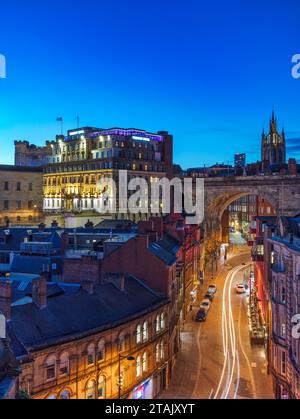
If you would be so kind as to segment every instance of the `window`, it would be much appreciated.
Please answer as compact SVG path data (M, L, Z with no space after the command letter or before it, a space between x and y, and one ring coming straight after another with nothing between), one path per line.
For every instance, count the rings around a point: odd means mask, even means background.
M142 367L143 373L147 372L147 353L145 352L143 353L142 362Z
M281 372L284 376L286 373L286 354L283 350L281 353Z
M148 323L146 322L144 322L143 327L143 342L146 342L148 339Z
M156 323L155 327L157 335L159 332L160 334L160 317L161 316L157 315L156 320L155 324Z
M281 326L281 335L282 337L286 337L286 324L283 323Z
M46 364L46 380L49 381L55 379L56 375L56 359L55 357L51 357L47 359Z
M4 190L7 191L9 190L9 184L10 183L6 182L4 184Z
M93 365L95 362L95 346L96 345L93 344L89 345L89 346L87 350L88 354L87 352L87 364L89 365Z
M160 326L161 330L164 330L165 328L165 313L162 313L160 319Z
M282 287L281 290L281 301L284 305L286 302L286 291L285 287Z
M118 344L119 348L119 352L121 352L125 351L126 347L125 337L124 333L121 333L119 337L119 341Z
M16 187L17 191L21 191L21 183L19 182L17 182L17 189Z
M136 362L136 376L139 378L141 375L141 358L142 357L138 356Z
M99 378L98 385L98 399L105 399L106 395L106 381L104 376L100 376Z
M28 209L32 209L33 207L33 201L28 201Z
M67 390L63 390L65 391L62 391L60 395L60 399L65 400L69 400L71 397L70 392Z
M159 364L160 360L160 345L158 344L156 345L155 356L156 364Z
M22 206L22 202L19 200L17 201L16 202L16 209L19 210L20 210Z
M141 343L142 339L142 329L141 325L138 325L136 329L136 343L139 344Z
M99 362L105 359L105 341L103 340L101 340L98 345L98 353L97 357L98 361Z
M161 360L164 360L165 356L165 354L164 341L162 341L161 344L161 349L160 353L161 352L160 354Z
M60 360L60 375L67 375L69 372L69 357L67 353L65 353L61 355Z
M29 183L28 189L29 191L33 191L33 183Z
M7 210L9 209L9 201L5 200L4 203L4 209Z
M90 380L87 384L86 389L86 399L96 399L96 389L95 382L94 380Z

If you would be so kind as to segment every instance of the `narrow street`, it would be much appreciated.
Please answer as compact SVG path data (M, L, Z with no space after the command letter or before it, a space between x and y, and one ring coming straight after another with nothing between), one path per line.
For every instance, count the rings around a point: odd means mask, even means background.
M170 386L166 392L162 394L161 398L178 399L182 398L203 399L253 399L262 398L267 399L274 398L271 379L267 374L266 362L264 348L260 346L251 348L248 327L247 300L246 295L238 295L235 290L235 285L243 280L244 272L250 262L250 255L244 248L235 250L239 255L230 254L227 264L222 267L218 276L214 282L217 286L218 290L206 323L195 323L193 318L197 311L196 307L185 323L181 336L182 346L177 361ZM207 288L208 282L203 288L203 295Z

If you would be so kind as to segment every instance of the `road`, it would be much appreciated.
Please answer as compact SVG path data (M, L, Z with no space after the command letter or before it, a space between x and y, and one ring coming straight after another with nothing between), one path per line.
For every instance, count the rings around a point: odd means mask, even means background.
M162 394L161 399L178 399L182 398L195 399L273 399L273 395L271 378L267 374L264 347L251 347L248 328L247 297L243 295L237 295L235 291L235 283L242 282L244 271L248 266L242 265L250 263L250 258L248 253L239 252L237 256L231 255L215 280L218 290L206 323L200 324L193 321L194 311L186 322L181 337L182 345L168 390Z

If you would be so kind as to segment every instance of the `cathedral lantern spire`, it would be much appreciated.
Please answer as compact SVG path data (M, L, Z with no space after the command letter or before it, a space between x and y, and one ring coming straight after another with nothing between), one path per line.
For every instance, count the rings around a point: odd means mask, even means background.
M275 116L275 112L273 108L272 115L270 122L270 129L268 134L266 136L264 130L262 136L262 161L267 162L271 165L274 164L278 165L282 165L286 163L286 152L285 133L283 128L282 133L283 134L279 134L277 123L277 120Z

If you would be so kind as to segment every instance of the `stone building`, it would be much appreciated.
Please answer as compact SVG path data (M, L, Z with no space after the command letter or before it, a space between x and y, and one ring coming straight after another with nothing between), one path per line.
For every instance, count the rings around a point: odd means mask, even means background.
M52 149L52 155L48 164L44 169L44 210L47 225L54 219L58 220L60 225L68 227L78 227L84 225L89 218L95 224L106 218L118 218L138 220L147 218L147 214L139 214L129 215L127 209L127 195L119 196L119 190L115 190L109 181L101 186L99 182L104 179L111 179L119 186L119 170L127 171L128 182L134 177L139 177L145 179L148 185L166 176L171 176L173 168L173 137L166 132L161 132L154 134L139 129L111 129L105 130L94 128L86 127L73 131L68 131L68 137L58 136L55 144ZM145 206L148 214L148 198L140 202L141 208ZM118 204L119 199L123 198L125 209L120 208ZM117 203L116 209L112 208L115 199ZM162 212L159 207L158 213Z
M0 165L0 226L19 225L31 225L41 220L42 214L42 169L38 167L24 167Z
M82 281L81 285L47 283L45 277L37 277L24 285L21 281L4 279L0 281L0 308L6 315L8 332L14 353L20 363L20 391L35 399L79 399L146 398L151 399L158 395L168 384L169 338L169 298L153 291L140 280L132 276L108 275L102 282Z
M34 166L32 167L42 166L48 163L48 160L52 153L52 149L51 145L55 143L48 141L47 140L45 146L40 147L33 144L31 144L27 141L15 141L15 165L18 166Z

